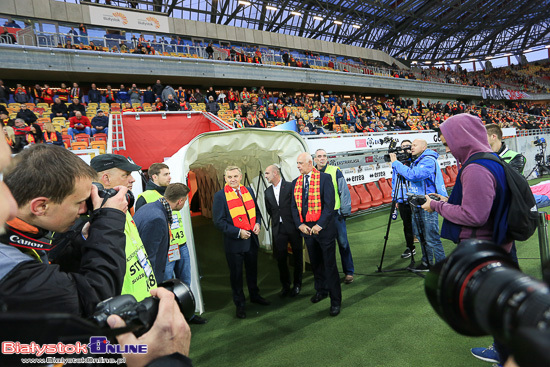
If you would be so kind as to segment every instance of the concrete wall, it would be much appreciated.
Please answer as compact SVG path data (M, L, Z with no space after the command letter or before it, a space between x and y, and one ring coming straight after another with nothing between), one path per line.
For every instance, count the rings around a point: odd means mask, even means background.
M30 46L0 45L0 63L5 79L22 81L61 80L80 82L126 83L131 82L146 84L154 83L158 79L169 80L172 85L200 86L204 87L212 85L238 87L260 85L270 88L281 88L297 90L338 91L342 92L421 96L434 99L455 99L459 97L478 99L481 97L481 89L477 87L462 86L394 78L320 70L219 61L214 60L111 53L90 51L81 51Z
M391 65L395 63L401 67L406 67L386 53L382 51L318 40L282 34L221 25L182 19L170 18L170 33L200 38L225 41L243 42L279 48L310 50L314 52L360 58L379 61ZM79 24L79 23L90 24L88 5L84 4L74 4L51 0L1 0L0 13L23 18L27 17Z

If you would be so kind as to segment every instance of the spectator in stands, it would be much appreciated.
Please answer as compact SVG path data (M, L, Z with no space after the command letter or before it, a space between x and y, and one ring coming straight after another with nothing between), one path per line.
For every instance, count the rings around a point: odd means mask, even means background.
M98 133L103 133L107 134L108 132L108 116L105 116L104 111L100 109L99 108L96 112L96 116L92 118L91 125L91 129L92 135L94 135Z
M251 96L249 92L248 92L246 87L244 87L242 93L241 91L240 98L242 102L248 101L246 102L249 102L251 98Z
M131 85L133 86L132 87L129 92L130 100L131 104L140 104L141 106L141 91L137 87L135 83Z
M70 93L70 91L67 87L65 83L61 83L61 87L56 91L56 93L59 99L64 103L68 102L68 97Z
M51 113L50 117L52 120L56 117L64 117L66 120L68 117L68 113L67 106L63 103L62 102L60 98L56 98L54 104L52 104L51 109L52 113Z
M196 88L195 93L194 92L193 96L195 100L195 103L204 103L204 97L201 93L199 88Z
M278 120L287 121L288 115L288 113L286 109L282 104L279 104L278 107L276 114L277 112L277 118Z
M224 90L222 90L218 96L217 100L219 102L217 103L225 104L227 99L227 95L226 95Z
M356 115L352 110L350 106L346 106L346 109L343 115L343 122L349 126L353 126L355 124L356 120Z
M20 29L21 27L17 24L15 20L11 19L9 19L5 22L4 26L7 27L12 28L16 28Z
M84 133L90 135L91 133L91 125L90 121L87 116L83 116L80 111L76 111L74 116L69 119L70 124L68 129L68 133L74 140L76 134Z
M263 112L261 111L257 111L256 127L261 128L266 128L268 127L268 123L266 118L265 117Z
M17 84L16 87L14 94L14 101L17 103L28 103L30 100L30 98L27 91L25 87L22 86L22 84Z
M26 104L22 104L21 103L19 112L17 113L16 118L24 119L25 123L29 125L33 123L37 120L37 116L29 109L28 109Z
M71 40L66 40L64 48L67 49L74 49L76 48L73 44Z
M47 121L44 125L43 138L43 142L46 144L52 144L62 146L64 146L62 136L60 132L56 131L52 123Z
M163 102L165 102L168 100L168 96L171 95L173 101L177 101L177 95L174 89L170 85L166 85L163 90L161 96Z
M211 113L217 116L220 109L220 108L219 104L215 101L213 96L211 95L210 94L208 103L206 105L206 111Z
M36 143L36 139L35 139L33 134L37 134L36 125L27 126L24 120L20 118L16 118L14 122L13 128L15 137L15 145L18 147L23 147L27 145Z
M206 99L209 100L209 97L212 96L214 100L215 101L217 101L218 97L218 96L213 87L211 85L206 93Z
M37 104L43 102L43 96L45 91L39 84L35 84L34 88L32 90L32 96L35 104Z
M147 103L154 104L156 99L155 94L152 89L151 86L148 86L146 90L143 94L143 103Z
M182 111L191 111L192 109L192 108L188 102L187 101L186 102L184 97L180 97L179 103L181 112Z
M122 107L122 113L127 112L134 112L136 111L132 106L129 101L120 106Z
M75 112L77 111L81 112L82 116L86 114L86 110L84 105L81 104L79 99L77 98L73 98L72 103L68 106L67 111L69 115L69 117L71 117L75 116Z
M72 26L68 33L67 40L67 41L71 41L73 44L77 44L81 42L80 41L78 37L79 36L78 32L73 28Z
M98 90L95 83L91 83L91 88L88 93L88 103L95 103L100 104L102 100L101 92Z
M13 127L9 126L3 126L3 130L4 136L5 139L8 144L12 154L16 154L20 152L22 149L22 147L18 147L16 144L16 139Z
M121 83L119 91L117 93L117 102L119 102L121 104L125 103L130 101L130 97L128 92L124 85L122 84Z
M213 59L213 56L214 50L212 46L214 45L211 43L209 43L205 50L207 54L207 58L209 59Z
M8 104L9 102L9 89L5 87L3 82L4 81L0 80L0 103L3 103Z
M13 44L17 44L15 36L8 31L6 27L3 28L3 32L0 36L0 39L2 39L2 43Z
M168 93L167 98L164 103L164 110L167 111L179 111L180 109L180 104L175 100L173 95Z
M78 84L77 83L73 83L73 87L71 88L70 95L71 100L73 100L76 98L80 100L82 99L82 91Z
M159 79L158 81L157 79L156 84L153 85L152 90L155 94L157 99L158 98L162 98L162 93L164 89L164 87L161 83Z
M93 51L101 51L103 50L102 47L101 47L97 45L92 41L90 41L89 45L89 49ZM112 50L114 51L112 52L118 52L116 51ZM115 46L117 45L113 46L113 47L117 47Z

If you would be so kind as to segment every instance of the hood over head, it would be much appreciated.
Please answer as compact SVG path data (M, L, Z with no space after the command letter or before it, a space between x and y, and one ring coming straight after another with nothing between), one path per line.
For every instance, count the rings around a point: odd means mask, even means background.
M442 133L452 154L461 164L465 163L470 156L476 153L485 152L493 153L489 144L486 130L480 118L466 113L462 113L454 116L446 120L440 127Z

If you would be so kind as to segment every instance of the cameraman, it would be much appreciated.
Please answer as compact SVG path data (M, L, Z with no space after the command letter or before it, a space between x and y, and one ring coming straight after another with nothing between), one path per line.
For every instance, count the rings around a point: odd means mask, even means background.
M416 255L414 243L414 237L411 206L407 203L407 187L406 183L402 181L397 193L395 192L398 181L397 171L393 169L392 176L392 198L395 198L398 210L403 223L403 229L407 247L401 256L404 259L411 257L411 255ZM412 142L409 140L403 140L401 143L401 148L402 152L410 157L407 160L400 160L405 165L410 167L411 161L410 156L411 154L411 148Z
M124 213L127 209L126 188L117 186L119 193L104 204L92 182L95 172L82 159L65 149L56 145L34 145L17 156L15 167L4 175L4 181L18 204L16 217L8 221L4 233L0 238L0 298L6 311L61 312L87 316L93 312L97 303L107 298L120 294L125 269L124 246ZM80 216L87 211L86 202L90 195L95 209L88 238L85 242L79 270L71 273L61 272L57 266L47 264L46 254L52 247L45 237L49 231L63 232L68 230ZM2 158L6 157L6 153L2 152ZM6 144L2 141L2 150Z
M408 192L417 195L427 195L435 193L440 195L446 197L447 193L441 171L437 159L439 155L434 151L427 148L427 142L421 139L417 139L412 142L411 151L413 158L410 168L398 161L395 153L390 153L390 159L392 163L392 167L395 172L403 177L406 181ZM423 211L419 206L412 208L413 218L413 227L422 245L423 254L421 264L417 265L413 270L418 271L429 271L429 265L439 262L444 259L445 255L439 235L439 230L438 217L437 213Z

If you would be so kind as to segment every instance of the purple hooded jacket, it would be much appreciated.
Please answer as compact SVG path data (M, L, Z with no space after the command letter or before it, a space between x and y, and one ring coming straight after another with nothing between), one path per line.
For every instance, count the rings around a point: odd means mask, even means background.
M431 201L430 207L446 219L456 224L461 225L462 229L459 236L459 240L474 238L492 240L493 224L493 219L490 215L491 210L496 193L496 180L489 170L478 164L470 164L462 171L460 179L463 186L462 205L454 205L441 201ZM451 152L460 164L465 163L474 153L486 152L493 153L489 144L485 127L478 117L467 114L460 114L447 119L441 126L441 131ZM509 243L503 246L509 252L513 243ZM475 237L472 235L475 229Z

